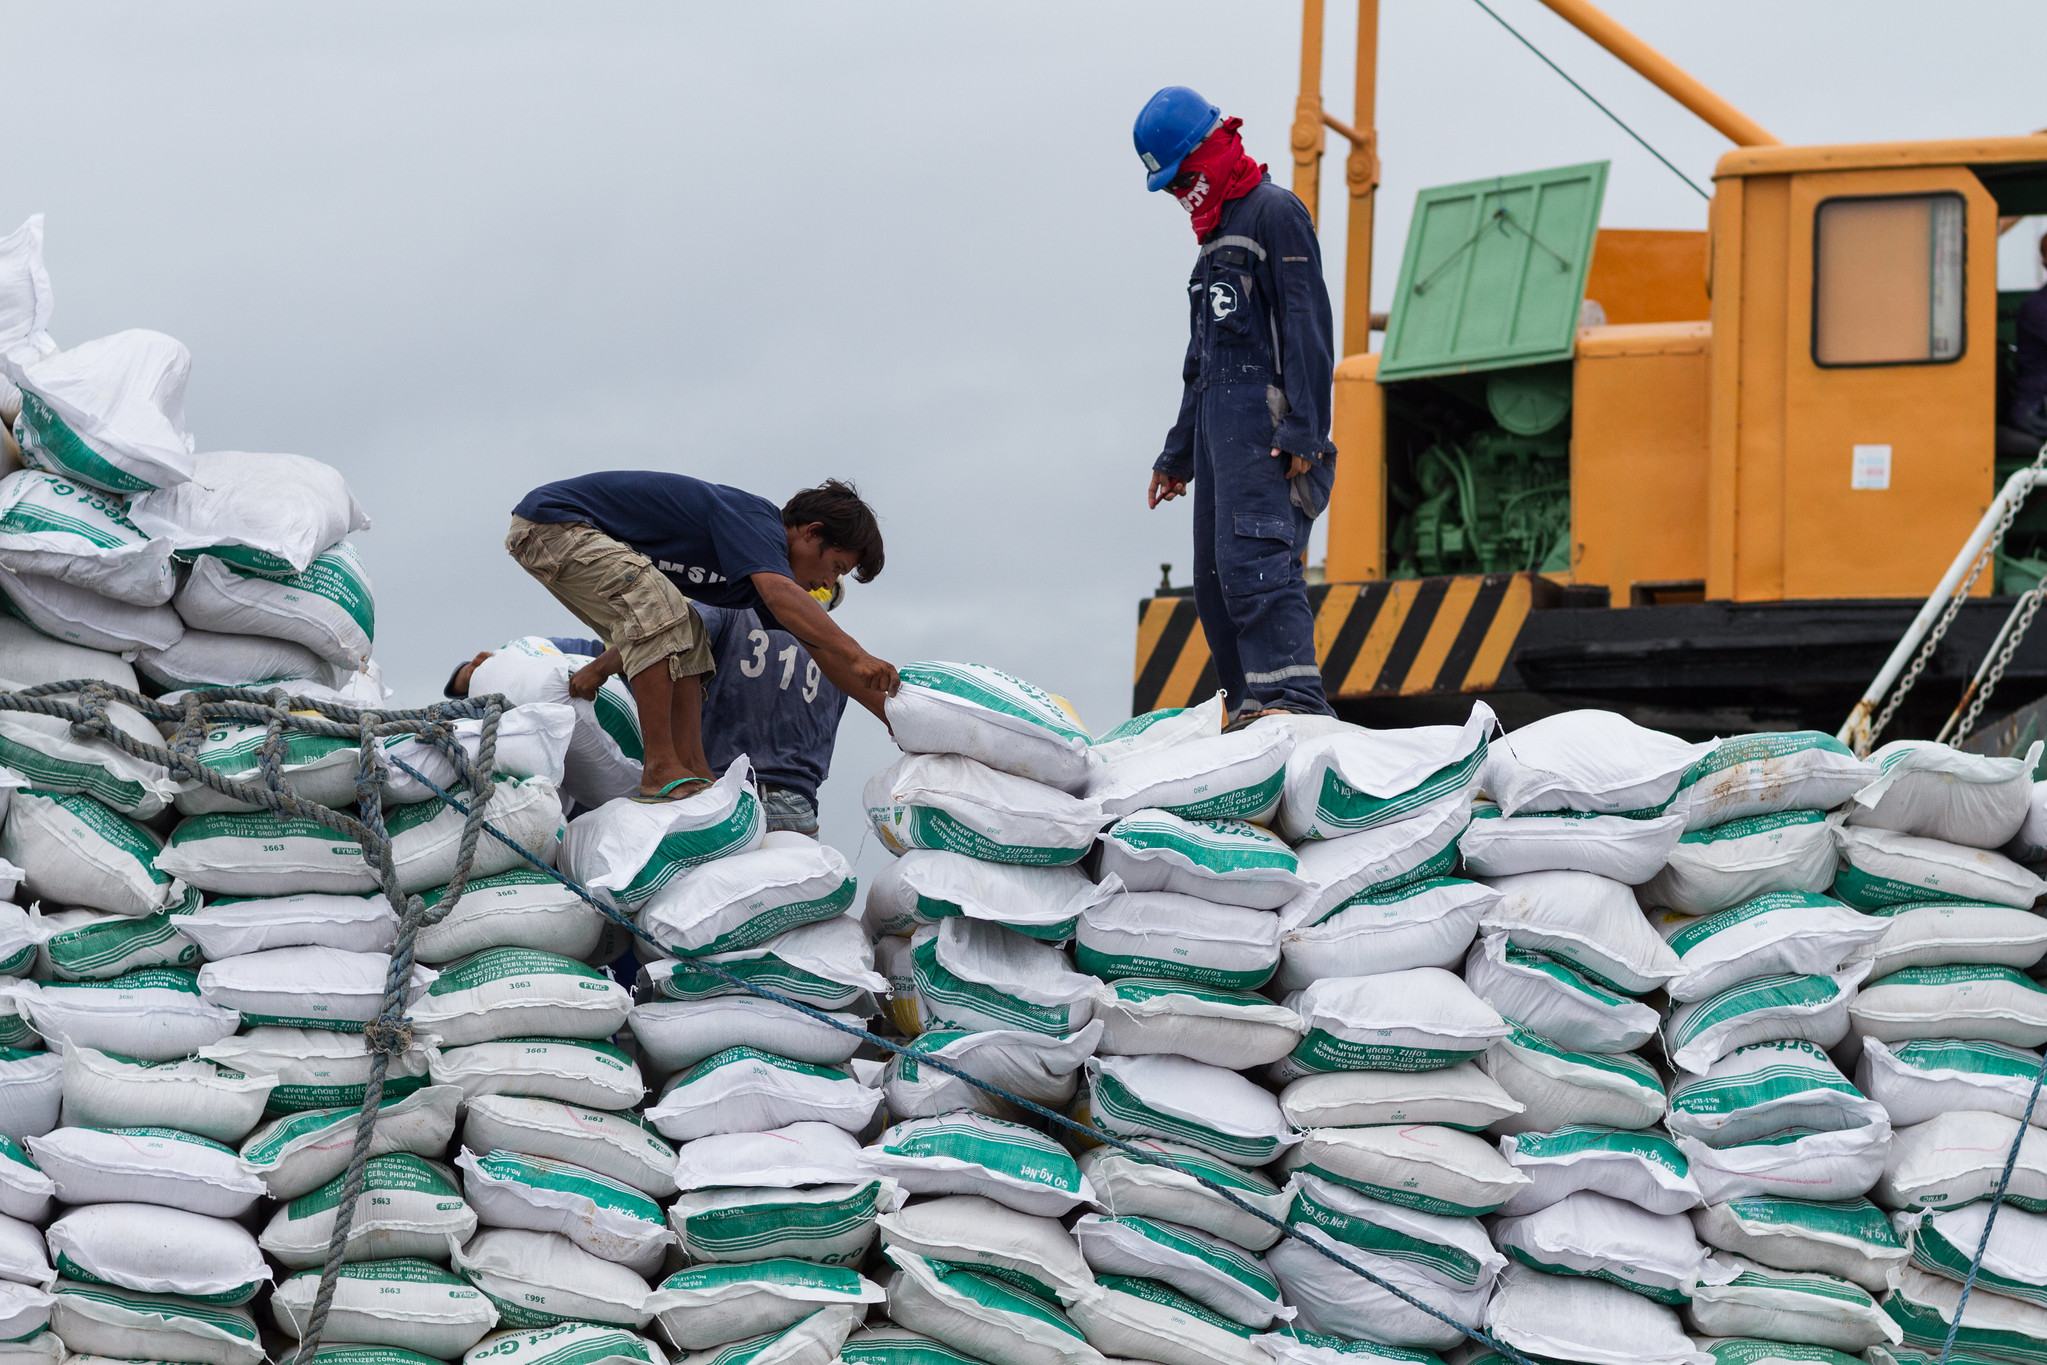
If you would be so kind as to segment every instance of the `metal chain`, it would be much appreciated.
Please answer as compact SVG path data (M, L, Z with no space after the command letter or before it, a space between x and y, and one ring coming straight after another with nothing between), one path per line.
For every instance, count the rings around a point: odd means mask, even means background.
M1979 717L1991 693L1995 689L2018 649L2047 595L2047 579L2043 581L2025 594L2002 647L1960 721L1949 745L1959 749Z

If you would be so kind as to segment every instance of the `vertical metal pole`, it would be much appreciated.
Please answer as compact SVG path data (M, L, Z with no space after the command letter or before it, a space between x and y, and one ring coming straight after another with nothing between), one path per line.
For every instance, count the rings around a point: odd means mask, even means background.
M1321 163L1325 143L1320 86L1323 52L1324 0L1303 0L1303 26L1299 95L1290 140L1294 163L1293 190L1307 208L1312 219L1319 223L1319 190Z
M1346 278L1343 317L1342 356L1364 353L1369 349L1375 194L1379 178L1379 165L1376 153L1376 79L1379 0L1358 0L1356 65L1353 127L1360 140L1354 143L1346 160L1345 177L1350 198L1346 253Z

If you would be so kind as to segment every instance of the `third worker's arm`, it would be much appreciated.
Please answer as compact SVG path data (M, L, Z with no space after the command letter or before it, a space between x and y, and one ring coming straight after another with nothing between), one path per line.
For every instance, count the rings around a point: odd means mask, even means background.
M1330 438L1334 358L1332 313L1314 226L1304 206L1291 200L1284 211L1273 214L1264 234L1279 295L1275 305L1283 387L1290 409L1274 431L1273 446L1281 452L1308 460L1322 472L1323 498L1332 475L1336 449Z
M1190 340L1183 364L1183 394L1177 419L1167 435L1162 452L1155 461L1148 497L1150 506L1156 508L1159 503L1181 495L1193 475L1193 432L1198 392L1196 385L1200 365L1198 321L1190 315Z
M870 654L833 622L823 606L791 578L774 572L758 572L748 576L769 611L781 625L805 645L827 678L837 687L887 724L883 703L899 689L900 679L894 666Z

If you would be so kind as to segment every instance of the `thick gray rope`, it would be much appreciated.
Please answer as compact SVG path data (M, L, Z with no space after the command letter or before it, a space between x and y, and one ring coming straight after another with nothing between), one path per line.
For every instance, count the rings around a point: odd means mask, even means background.
M2042 1065L2036 1073L2019 1126L2018 1133L2008 1153L1997 1185L1990 1197L1986 1221L1962 1288L1952 1321L1949 1325L1937 1365L1948 1365L1962 1324L1963 1314L1976 1283L1998 1213L2005 1200L2024 1139L2028 1134L2035 1109L2047 1079L2047 1057L2043 1057Z

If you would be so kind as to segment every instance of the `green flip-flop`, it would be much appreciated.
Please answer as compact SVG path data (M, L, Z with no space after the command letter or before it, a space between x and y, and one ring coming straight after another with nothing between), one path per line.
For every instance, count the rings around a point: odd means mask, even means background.
M635 794L631 799L640 804L662 804L687 798L671 794L678 788L691 785L713 786L712 780L699 777L686 777L666 784L654 796Z

